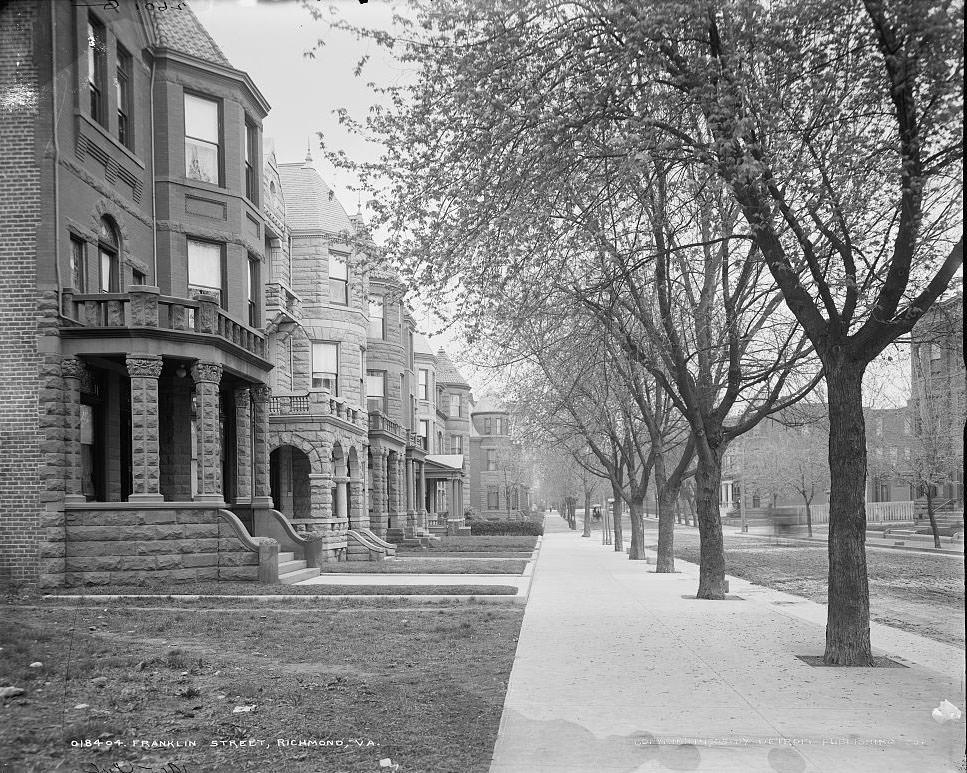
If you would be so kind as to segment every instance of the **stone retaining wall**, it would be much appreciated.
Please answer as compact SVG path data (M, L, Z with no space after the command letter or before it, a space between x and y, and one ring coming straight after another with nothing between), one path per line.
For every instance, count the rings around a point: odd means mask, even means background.
M119 584L184 583L208 581L258 581L260 553L244 543L234 526L214 509L175 509L109 510L69 510L65 515L65 540L61 543L64 563L64 584L70 586Z

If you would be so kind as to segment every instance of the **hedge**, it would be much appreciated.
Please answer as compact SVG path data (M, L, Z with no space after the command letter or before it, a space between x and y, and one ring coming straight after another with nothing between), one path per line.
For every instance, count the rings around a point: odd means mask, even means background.
M543 524L531 521L518 522L506 521L479 521L475 520L469 522L472 536L543 536Z

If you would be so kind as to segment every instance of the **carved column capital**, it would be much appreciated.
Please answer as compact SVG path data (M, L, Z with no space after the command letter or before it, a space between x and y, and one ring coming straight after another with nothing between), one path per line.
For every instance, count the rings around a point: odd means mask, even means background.
M222 376L222 367L219 363L197 362L191 366L191 374L193 379L196 384L201 382L208 383L219 384Z
M66 357L61 362L61 371L64 378L71 378L80 381L84 379L88 376L88 370L85 362L75 357Z
M136 355L128 355L125 360L128 373L132 378L152 378L156 379L160 377L163 365L162 357L159 355L135 354Z
M236 408L244 409L249 407L250 403L250 387L241 387L234 390L234 399Z
M257 403L267 403L271 396L271 388L267 385L261 384L249 388L249 390L253 400Z

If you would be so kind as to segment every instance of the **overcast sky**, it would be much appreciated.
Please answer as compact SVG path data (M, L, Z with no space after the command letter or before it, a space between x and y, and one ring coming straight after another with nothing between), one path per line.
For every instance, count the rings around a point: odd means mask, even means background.
M302 161L310 145L315 166L350 214L356 211L359 196L352 189L358 181L347 172L335 169L321 154L317 133L322 132L329 148L341 150L355 160L375 160L381 149L342 129L334 111L344 106L354 118L362 119L378 98L365 84L397 85L412 76L379 46L343 32L331 30L326 22L314 20L299 0L192 0L191 7L234 67L248 73L272 107L264 125L264 138L273 141L279 162ZM395 5L379 0L361 4L356 0L325 0L318 5L328 19L330 7L352 24L390 29ZM476 372L462 356L464 347L450 333L431 336L433 348L445 347L479 396L489 390L485 372ZM439 330L438 324L418 297L412 300L425 332ZM359 78L353 75L354 68L362 55L371 57ZM304 55L322 37L326 45L312 59Z
M264 137L274 140L279 162L302 161L309 143L316 166L350 213L356 210L357 194L349 190L356 180L323 160L316 133L323 132L330 147L342 149L353 159L372 159L378 155L378 148L342 130L333 111L345 106L355 118L364 116L377 97L365 85L368 80L383 85L399 82L403 71L375 44L359 41L347 33L331 31L325 22L314 20L298 0L192 0L191 7L235 68L247 72L272 106L264 125ZM330 6L351 23L387 28L391 23L391 4L375 0L362 5L355 0L327 0L318 4L327 15ZM363 53L371 56L361 79L353 76L353 69ZM326 45L311 59L304 57L321 37Z

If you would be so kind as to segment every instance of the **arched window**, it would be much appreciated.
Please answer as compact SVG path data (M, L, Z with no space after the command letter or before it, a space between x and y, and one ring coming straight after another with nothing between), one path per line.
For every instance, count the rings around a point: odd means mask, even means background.
M116 227L112 220L108 217L102 217L99 224L98 241L99 263L99 287L101 292L113 293L120 292L119 261L120 243Z

